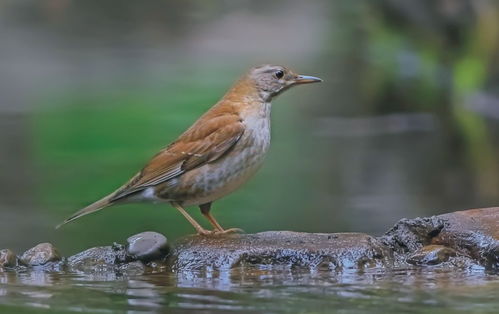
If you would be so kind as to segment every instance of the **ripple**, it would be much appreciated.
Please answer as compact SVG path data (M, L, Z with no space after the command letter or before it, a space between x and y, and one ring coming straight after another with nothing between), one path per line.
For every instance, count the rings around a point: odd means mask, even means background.
M353 271L337 272L325 271L303 272L286 269L280 270L269 270L253 268L227 270L219 272L159 273L136 276L125 276L114 274L87 275L80 273L53 272L44 274L36 271L28 271L20 273L0 272L0 313L6 307L35 313L41 309L47 309L64 312L72 311L148 313L176 309L186 313L196 313L200 311L221 311L247 313L256 312L284 313L309 312L327 313L332 309L340 309L347 313L368 312L375 307L383 308L384 313L397 313L407 311L417 312L447 310L454 312L492 312L499 307L497 292L499 288L499 275L478 269L460 271L441 269L422 269L414 268L390 270L372 269L365 271Z

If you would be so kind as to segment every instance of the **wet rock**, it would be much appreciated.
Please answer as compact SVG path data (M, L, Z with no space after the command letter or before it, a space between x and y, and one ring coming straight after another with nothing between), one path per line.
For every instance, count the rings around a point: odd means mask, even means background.
M125 263L126 259L126 251L124 246L117 244L112 246L94 247L72 256L67 259L67 265L71 270L88 271L99 271L113 269L120 264Z
M410 219L402 219L398 222L379 239L391 248L396 252L402 254L410 253L421 248L426 245L430 244L434 236L438 235L445 225L445 221L438 216L431 217Z
M499 271L499 207L455 212L426 218L402 219L382 237L377 238L361 233L337 233L333 234L280 231L272 231L253 234L210 236L190 236L178 240L169 255L167 239L163 235L153 232L145 232L129 237L127 247L116 243L112 246L95 247L62 260L57 250L49 243L43 243L25 252L19 260L10 250L0 250L0 266L25 270L25 266L34 266L43 265L42 271L63 270L90 272L112 277L122 272L137 274L152 272L201 270L208 271L222 269L253 267L266 270L297 268L307 268L313 270L324 269L334 271L375 267L386 268L406 267L410 265L433 265L463 269L480 266Z
M441 245L452 249L461 255L467 257L471 262L480 264L488 268L495 269L499 269L499 207L492 208L476 209L454 212L426 218L406 219L401 220L380 239L384 244L393 249L396 254L406 255L414 252L429 244Z
M232 235L206 237L196 236L187 237L178 241L171 255L172 268L176 271L194 270L228 269L238 266L283 267L306 267L312 269L323 269L338 270L347 268L356 269L371 267L389 266L393 263L392 255L389 249L375 238L365 234L357 233L340 233L334 234L306 233L283 231L270 231L254 234Z
M445 221L445 226L440 233L432 239L432 243L448 246L453 248L459 252L472 258L488 268L499 269L499 206L493 208L475 209L455 212L437 216Z
M414 253L410 254L406 260L409 264L418 265L435 265L440 264L449 260L449 258L457 255L457 253L454 249L450 248L440 245L427 245L415 251Z
M238 266L255 265L262 267L271 267L280 266L293 267L326 268L334 270L348 268L407 266L406 262L415 265L435 265L444 263L450 267L468 268L480 265L493 269L499 269L499 208L488 208L449 213L430 217L401 220L383 236L377 239L364 234L352 233L324 234L313 234L290 232L265 232L256 234L209 237L193 236L179 240L171 255L171 262L174 270L202 270L230 268Z
M121 272L124 272L130 274L142 274L148 270L148 267L140 261L132 261L134 262L123 263L125 264L120 264L114 269Z
M38 266L47 264L51 262L57 262L61 260L61 256L56 248L50 243L40 243L34 247L24 252L20 259L21 263L27 266Z
M128 244L127 247L127 254L131 260L140 260L146 262L156 259L160 259L166 256L168 252L167 238L163 235L159 233L155 232L147 231L132 236L127 239Z
M13 267L17 266L17 257L14 252L13 252L9 249L4 249L0 250L0 268L5 267Z

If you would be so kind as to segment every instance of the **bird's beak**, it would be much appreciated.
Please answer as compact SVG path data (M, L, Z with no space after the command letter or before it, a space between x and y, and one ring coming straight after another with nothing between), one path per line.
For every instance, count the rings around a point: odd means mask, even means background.
M301 75L297 75L294 81L295 84L304 84L313 83L322 82L322 79L312 76Z

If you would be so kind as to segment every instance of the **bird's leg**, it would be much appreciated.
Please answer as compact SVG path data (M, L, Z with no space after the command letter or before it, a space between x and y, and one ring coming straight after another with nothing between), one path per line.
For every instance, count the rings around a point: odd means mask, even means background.
M211 205L213 203L209 202L211 203L207 203L200 205L199 206L201 213L205 216L216 231L223 232L224 230L221 226L210 213Z
M206 203L199 206L200 209L202 214L206 217L215 230L213 232L216 234L221 234L234 233L243 232L243 230L238 228L223 229L221 226L211 214L210 211L212 202L208 203Z
M203 235L205 235L212 234L212 232L203 228L200 224L189 215L181 205L175 202L171 202L171 205L177 209L192 225L196 230L198 234Z

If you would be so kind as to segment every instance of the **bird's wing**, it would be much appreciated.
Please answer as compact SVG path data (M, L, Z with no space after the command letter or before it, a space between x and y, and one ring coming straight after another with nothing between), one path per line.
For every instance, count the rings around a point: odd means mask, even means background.
M126 184L115 193L113 201L126 196L130 194L167 181L180 175L185 172L216 160L230 150L243 134L245 127L238 115L222 115L207 119L202 119L197 122L174 142L154 156L144 168Z

